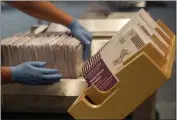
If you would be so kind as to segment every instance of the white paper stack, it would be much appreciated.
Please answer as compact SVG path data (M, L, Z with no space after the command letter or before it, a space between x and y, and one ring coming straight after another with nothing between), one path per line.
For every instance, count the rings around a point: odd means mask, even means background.
M38 34L37 36L33 33L28 32L26 33L19 33L7 38L3 39L1 43L2 51L2 62L4 66L12 66L20 64L27 61L44 61L47 63L46 66L48 68L54 68L58 69L61 74L66 78L76 78L80 76L82 71L83 63L84 63L82 58L83 54L83 48L80 42L80 41L73 37L65 34L55 33L46 33Z
M166 57L168 50L169 45L167 43L160 35L155 28L159 26L154 21L142 8L133 18L129 20L129 21L122 29L118 31L118 33L114 36L92 57L86 63L83 68L83 74L89 85L95 85L99 90L106 91L113 87L119 81L115 74L117 74L123 66L123 62L129 58L140 50L148 44L151 43L157 50L161 56ZM151 39L153 35L157 39Z

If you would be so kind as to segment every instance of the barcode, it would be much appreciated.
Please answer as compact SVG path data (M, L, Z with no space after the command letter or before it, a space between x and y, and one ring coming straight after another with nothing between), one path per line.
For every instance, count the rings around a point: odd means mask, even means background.
M125 40L122 36L119 40L119 41L122 45L125 41Z
M143 26L139 27L144 31L147 36L150 36L150 34L147 29Z
M141 49L145 44L139 36L140 35L136 34L131 38L131 40L134 44L137 49Z

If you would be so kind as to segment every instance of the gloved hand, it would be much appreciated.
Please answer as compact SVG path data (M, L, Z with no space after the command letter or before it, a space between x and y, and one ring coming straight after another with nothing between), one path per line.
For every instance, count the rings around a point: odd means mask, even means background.
M56 69L50 69L42 68L45 66L45 62L26 62L16 66L10 67L11 68L12 76L12 81L15 82L23 84L31 85L44 84L52 84L58 82L62 76L61 74L58 74L58 70Z
M84 52L83 59L86 60L88 59L90 52L91 42L92 38L92 34L85 29L77 20L73 20L69 25L68 28L70 28L72 35L81 41L84 45Z

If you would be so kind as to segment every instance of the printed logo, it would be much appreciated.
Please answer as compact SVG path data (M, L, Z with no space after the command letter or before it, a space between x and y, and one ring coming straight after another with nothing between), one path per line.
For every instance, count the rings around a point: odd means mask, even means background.
M118 64L122 63L123 59L126 55L131 54L127 51L129 50L123 49L122 49L120 53L119 59L118 57L117 59L113 61L113 66L117 65Z

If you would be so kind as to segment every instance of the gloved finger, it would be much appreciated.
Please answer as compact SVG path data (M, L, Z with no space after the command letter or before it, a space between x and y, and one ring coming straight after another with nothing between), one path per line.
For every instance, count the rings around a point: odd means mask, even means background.
M89 45L90 43L90 41L83 35L81 35L81 37L80 35L78 39L86 45Z
M92 34L89 32L84 32L84 34L87 39L87 40L92 41Z
M81 35L83 36L80 36L81 40L82 42L82 40L86 42L83 42L84 46L83 58L85 62L88 58L90 53L90 48L91 44L89 40L87 40L85 36Z
M52 69L40 68L36 68L42 72L42 74L55 74L59 72L57 69Z
M54 82L61 79L63 76L60 74L51 74L49 75L43 75L43 81L47 81L45 82L50 81L54 81Z
M25 62L35 67L44 67L46 63L47 62L42 62L38 61L34 62L36 61L32 62L34 61L30 62Z
M84 45L84 53L83 58L85 62L88 58L90 54L90 45Z

